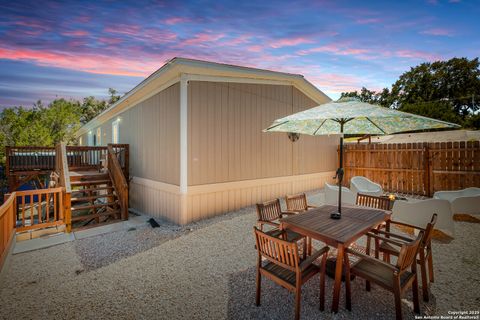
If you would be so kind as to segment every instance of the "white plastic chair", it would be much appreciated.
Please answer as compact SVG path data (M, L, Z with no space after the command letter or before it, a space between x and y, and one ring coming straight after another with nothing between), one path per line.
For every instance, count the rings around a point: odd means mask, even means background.
M332 185L325 183L325 203L328 204L333 205L337 205L338 203L338 196L339 190L338 186ZM342 187L342 204L345 204L354 205L356 201L356 196L351 190L346 187Z
M480 188L471 187L462 190L452 191L441 191L435 192L433 197L436 199L441 199L450 201L452 212L455 214L480 214Z
M395 201L392 211L392 220L406 223L424 228L430 221L435 212L437 215L437 220L435 228L453 237L454 235L454 226L453 215L449 200L433 199L428 199L426 200L411 200L405 201L399 200Z
M383 194L383 188L378 184L362 176L355 176L351 178L350 182L350 186L352 191L355 195L358 193L376 196L379 196Z

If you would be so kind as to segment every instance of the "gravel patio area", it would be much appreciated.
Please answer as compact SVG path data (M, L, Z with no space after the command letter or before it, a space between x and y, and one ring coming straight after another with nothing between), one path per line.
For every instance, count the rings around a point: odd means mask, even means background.
M262 307L254 306L256 254L252 229L256 221L255 207L249 207L222 216L181 227L161 222L162 227L153 229L148 226L87 238L40 250L13 255L0 280L0 319L223 319L292 319L294 312L294 295L267 280L262 282ZM421 303L422 315L447 315L447 311L460 311L479 310L480 302L480 255L477 245L480 241L479 223L455 222L456 238L449 243L434 241L433 247L434 253L435 281L431 287L432 297L429 304ZM326 302L327 312L318 311L318 279L311 280L302 289L302 319L392 319L395 315L393 295L377 286L370 292L364 291L364 282L357 279L352 282L352 313L344 309L344 288L341 293L340 312L335 315L329 312L334 280L327 278ZM403 302L404 319L414 319L411 297L409 292ZM315 192L309 195L309 201L317 205L322 203L322 194Z

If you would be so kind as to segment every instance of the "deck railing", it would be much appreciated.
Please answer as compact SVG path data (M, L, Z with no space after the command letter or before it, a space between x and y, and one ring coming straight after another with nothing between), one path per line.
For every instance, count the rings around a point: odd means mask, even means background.
M118 197L121 209L121 218L124 220L128 219L128 185L125 174L122 170L118 157L118 153L115 153L113 145L108 145L108 170Z
M55 171L58 176L58 185L62 190L62 197L61 195L63 205L62 207L64 211L64 220L66 227L67 232L71 232L71 194L72 190L71 189L69 169L67 158L66 146L62 143L58 143L56 147L56 152L57 156L56 158Z
M14 222L16 201L15 192L11 195L5 195L5 201L0 208L0 272L6 257L9 251L15 231L15 220Z
M53 170L55 163L55 147L36 147L32 146L16 147L12 147L6 146L6 172L15 171L24 171L47 170Z
M22 191L18 191L12 194L16 197L16 203L14 213L16 222L17 232L56 226L65 224L64 216L63 195L63 188L51 188L49 189L42 189Z

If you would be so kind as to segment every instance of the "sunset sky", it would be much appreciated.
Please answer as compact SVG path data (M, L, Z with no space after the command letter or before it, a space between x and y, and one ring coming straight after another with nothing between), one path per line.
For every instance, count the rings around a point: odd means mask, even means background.
M475 0L375 1L287 1L282 2L274 1L135 1L118 3L114 1L0 1L0 107L20 105L30 107L38 98L47 103L56 97L79 98L91 95L101 98L106 97L108 88L112 87L124 94L171 58L179 56L302 74L332 98L338 98L340 92L359 89L363 86L377 90L391 85L400 74L421 62L458 57L474 58L480 55L480 2Z

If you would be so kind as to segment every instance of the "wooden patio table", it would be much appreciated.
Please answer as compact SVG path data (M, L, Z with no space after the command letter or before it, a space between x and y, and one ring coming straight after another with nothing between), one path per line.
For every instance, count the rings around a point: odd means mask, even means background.
M370 230L385 221L390 220L390 211L356 206L342 206L342 217L338 220L331 219L329 215L337 210L337 206L325 205L300 214L281 219L280 224L280 229L288 229L323 242L337 249L337 255L333 296L332 304L331 308L332 312L338 312L342 274L344 249Z

